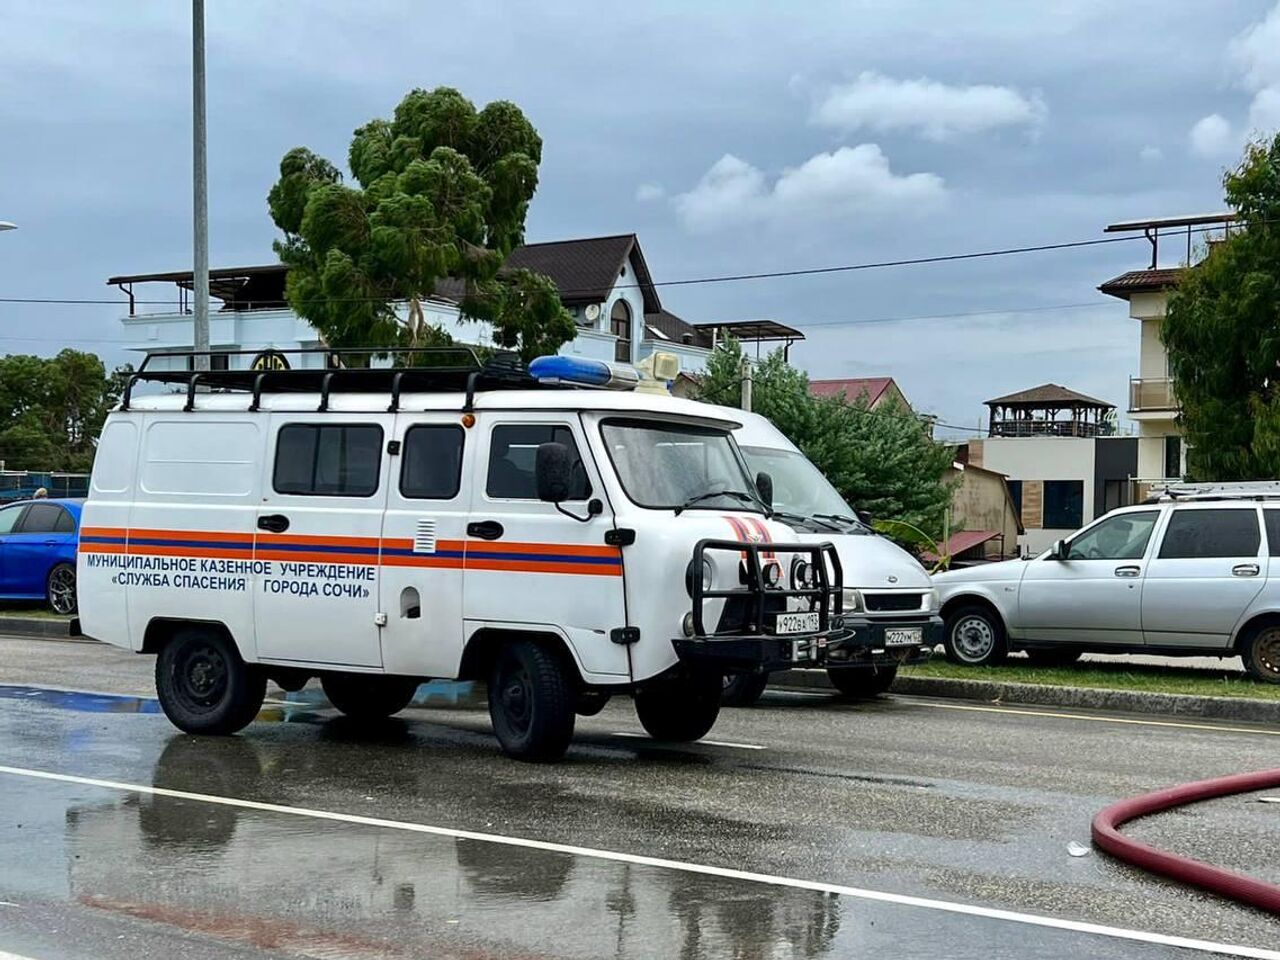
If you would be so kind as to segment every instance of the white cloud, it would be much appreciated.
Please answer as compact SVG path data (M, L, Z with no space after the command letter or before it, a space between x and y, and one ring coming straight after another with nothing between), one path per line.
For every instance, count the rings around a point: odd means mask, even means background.
M1280 85L1259 89L1252 101L1249 114L1249 124L1252 132L1265 135L1273 135L1280 130Z
M976 132L1004 126L1037 125L1046 117L1047 108L1038 95L1027 96L1012 87L989 85L953 86L923 78L912 80L897 80L868 70L850 84L832 87L814 109L813 122L844 131L854 131L866 127L877 131L916 130L929 139L942 140L952 135Z
M1248 88L1255 91L1280 84L1280 3L1263 20L1243 32L1231 45L1231 55L1244 72L1243 80Z
M661 199L665 194L665 188L660 184L651 182L647 182L639 185L636 190L635 197L638 202L652 202Z
M716 162L690 191L677 195L673 201L678 214L688 230L707 231L739 223L755 221L782 221L801 217L824 218L907 209L933 208L947 195L943 179L932 173L894 174L887 158L876 144L863 144L818 154L797 167L785 169L772 184L761 170L729 153Z
M1237 148L1237 139L1228 120L1216 113L1204 117L1193 126L1189 133L1190 148L1194 154L1207 159L1221 159L1234 153Z
M1162 160L1164 156L1161 148L1153 145L1146 145L1141 150L1139 155L1141 160L1145 162L1158 162Z

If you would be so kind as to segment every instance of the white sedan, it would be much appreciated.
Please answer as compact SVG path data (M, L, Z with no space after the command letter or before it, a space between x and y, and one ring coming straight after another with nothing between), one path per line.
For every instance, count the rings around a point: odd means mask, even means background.
M1071 663L1084 652L1240 657L1249 673L1260 680L1280 683L1280 563L1271 579L1270 557L1280 555L1280 502L1255 499L1182 501L1171 500L1114 510L1035 559L986 564L934 576L943 606L945 655L953 662L971 665L998 664L1014 649L1024 649L1034 664L1047 665Z

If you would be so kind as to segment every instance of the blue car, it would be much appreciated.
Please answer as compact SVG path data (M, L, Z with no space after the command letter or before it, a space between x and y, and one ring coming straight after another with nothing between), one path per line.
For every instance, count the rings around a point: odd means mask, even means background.
M82 501L70 499L40 499L9 504L0 508L0 600L45 600L55 613L67 615L76 613L76 560Z

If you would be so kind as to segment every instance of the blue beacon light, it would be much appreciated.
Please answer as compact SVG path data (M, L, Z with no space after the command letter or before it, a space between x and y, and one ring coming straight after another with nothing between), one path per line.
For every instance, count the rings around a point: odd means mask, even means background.
M609 389L628 390L635 389L639 382L639 372L631 365L577 357L555 355L540 357L531 361L528 367L530 375L540 380Z

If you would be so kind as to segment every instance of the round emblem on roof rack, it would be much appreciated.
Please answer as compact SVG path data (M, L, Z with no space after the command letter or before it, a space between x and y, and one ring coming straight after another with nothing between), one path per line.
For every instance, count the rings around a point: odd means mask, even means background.
M273 350L267 350L259 353L253 358L250 368L257 371L289 370L290 366L288 359L284 354Z

